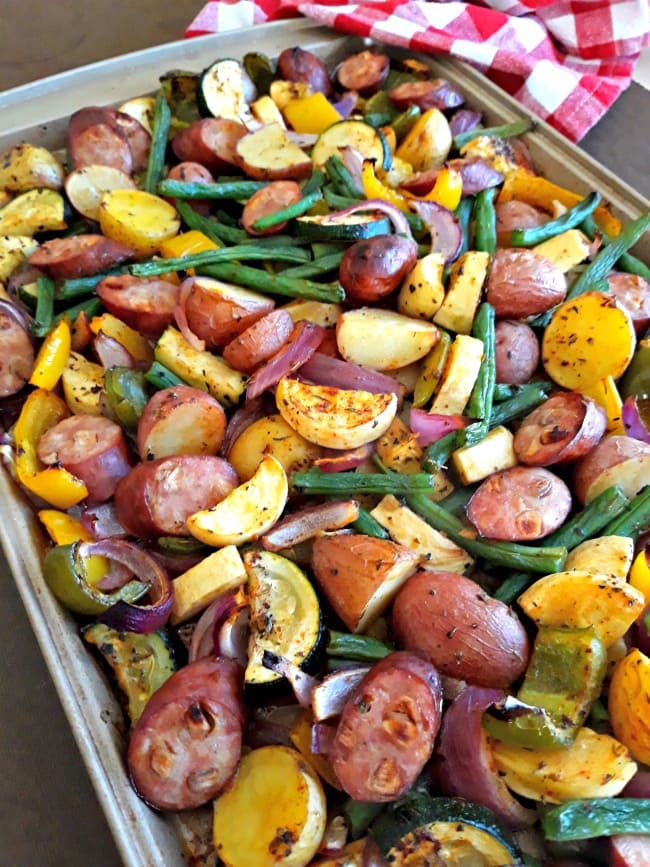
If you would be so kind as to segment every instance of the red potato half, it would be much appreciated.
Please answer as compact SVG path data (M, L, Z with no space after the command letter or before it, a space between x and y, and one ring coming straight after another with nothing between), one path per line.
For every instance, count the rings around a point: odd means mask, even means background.
M188 324L192 332L205 341L208 348L218 349L223 347L244 331L255 322L273 310L274 301L256 292L206 277L194 277L180 287L180 297L185 297L185 311Z
M619 485L628 497L633 497L644 487L650 484L650 445L631 437L615 435L602 439L598 445L576 464L573 479L574 492L578 500L585 505L610 486Z
M288 179L299 180L309 177L312 171L312 160L300 147L292 143L285 129L277 123L272 123L246 135L239 140L236 148L235 161L251 179L270 181Z
M487 284L486 300L494 306L497 317L519 319L543 313L564 300L567 289L567 283L565 275L551 260L531 250L523 249L500 249L495 252Z
M425 653L441 674L478 686L504 688L521 676L527 665L530 651L527 634L519 619L507 605L492 598L473 581L455 573L421 571L416 573L402 586L395 599L392 612L392 626L401 647Z
M224 438L227 422L225 412L217 400L207 393L185 385L180 385L158 391L146 404L138 425L137 444L141 460L148 461L170 455L213 455L217 453Z
M258 320L224 347L223 354L224 359L234 368L243 372L249 374L277 353L282 347L288 343L294 327L293 321L289 313L281 308L272 311Z

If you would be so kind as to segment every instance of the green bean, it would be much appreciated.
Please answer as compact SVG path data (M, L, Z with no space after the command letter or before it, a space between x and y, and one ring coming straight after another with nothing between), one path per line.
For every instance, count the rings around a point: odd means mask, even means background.
M533 128L533 123L529 118L525 118L507 124L486 128L469 130L455 136L454 141L455 147L459 149L469 142L481 136L493 136L499 138L506 138L523 134Z
M188 229L202 232L219 247L223 246L223 239L218 229L218 223L214 220L199 214L194 211L188 203L181 200L176 200L175 205L178 212ZM240 234L245 238L247 234L243 229Z
M282 271L282 276L294 278L309 278L324 274L338 268L344 255L343 251L339 251L316 259L314 261L288 268Z
M467 528L459 519L445 511L440 505L431 501L426 495L418 493L406 496L407 504L437 530L446 534L451 540L474 556L480 557L494 565L517 570L546 574L561 571L567 556L567 549L563 547L535 547L516 543L488 541L469 537Z
M389 534L385 528L363 507L359 506L359 515L357 520L350 525L353 529L359 533L377 538L385 539L389 538Z
M152 276L166 273L170 271L186 270L194 268L242 259L267 261L271 258L278 261L297 262L304 263L309 257L309 252L299 248L277 248L270 252L268 248L251 245L238 245L230 247L225 247L214 250L209 250L174 258L150 260L130 266L130 272L137 276Z
M442 509L457 517L463 516L465 512L465 508L475 489L474 487L466 486L456 488L453 492L443 499L437 502Z
M489 421L492 411L494 388L496 377L495 346L495 312L493 306L484 301L480 306L474 319L472 330L472 335L483 342L484 350L483 358L477 379L469 399L467 407L467 414L478 421L458 432L458 446L473 445L485 438L489 430Z
M629 253L624 253L619 259L616 264L617 267L626 272L640 276L647 280L650 280L650 267ZM592 216L586 217L581 226L582 231L588 236L590 240L594 240L597 236L601 237L603 246L610 244L612 240L598 225Z
M432 492L434 488L434 479L427 473L402 474L388 470L381 473L356 473L342 472L326 473L314 467L306 471L293 473L292 485L306 493L335 495L388 494L401 495L413 492Z
M517 572L512 574L504 580L496 591L492 594L494 598L509 605L513 603L524 590L538 578L527 572Z
M565 523L557 530L545 538L545 544L566 546L569 551L585 540L592 538L600 533L607 524L624 513L630 502L628 498L619 486L614 485L604 490L597 496L582 510Z
M326 180L326 174L320 169L315 169L302 187L302 192L305 197L316 190L322 190Z
M333 154L326 160L325 167L331 183L336 193L343 196L363 198L363 189L359 189L356 185L353 177L338 154Z
M421 110L417 105L413 104L396 116L391 122L397 141L401 142L415 125L421 115Z
M377 661L392 653L392 648L370 636L364 635L342 633L334 630L329 630L326 652L327 655L358 661Z
M453 451L457 448L458 442L458 431L453 431L440 439L426 447L423 455L422 466L424 470L430 473L435 473L446 465Z
M281 274L271 274L255 268L235 263L221 263L210 266L203 266L199 269L202 274L261 291L292 297L329 302L339 302L345 299L345 292L339 283L323 284L300 278L286 278Z
M547 399L552 383L529 383L522 387L518 394L508 400L504 400L493 407L489 426L494 427L505 424L526 414Z
M144 185L145 191L155 194L162 179L164 171L165 157L171 120L171 112L162 89L157 95L154 107L151 143Z
M628 509L622 514L607 524L602 530L601 535L613 535L628 536L636 541L639 535L650 528L650 485L646 485L630 502Z
M170 370L160 363L155 360L151 366L144 374L146 380L156 388L161 390L170 387L187 383Z
M288 221L304 214L311 209L315 203L321 200L323 196L321 190L317 190L305 196L295 203L258 219L253 222L252 228L257 231L262 231Z
M566 841L579 840L623 834L650 834L650 799L617 797L573 800L550 808L542 816L542 829L546 839L556 841Z
M536 227L512 230L510 234L510 246L531 246L541 243L581 224L585 218L592 214L601 201L600 193L592 192L591 194L561 215L555 219Z
M494 203L496 188L489 188L476 194L473 211L474 221L474 249L479 251L486 252L492 257L496 249L496 217Z
M54 281L44 275L40 275L37 280L37 300L33 323L31 329L32 333L37 337L44 337L51 329L54 319L54 305L55 285Z
M91 297L77 304L63 310L54 317L53 322L58 322L62 317L67 316L68 320L72 323L80 313L84 312L89 319L99 314L102 309L102 303L100 299L96 297Z
M118 267L107 272L89 277L74 278L61 281L57 286L55 290L55 300L66 300L90 294L94 292L97 285L100 281L108 277L117 276L127 273L128 267Z
M553 386L552 382L545 380L538 381L521 385L513 385L502 383L495 383L493 397L494 402L501 402L515 397L537 387L542 386L550 390Z
M454 213L462 232L462 240L460 248L457 259L470 249L470 225L471 217L474 205L474 199L470 195L462 198Z
M254 193L267 186L267 182L263 181L243 180L238 180L210 183L177 181L177 180L163 179L158 185L157 191L159 195L170 196L176 198L198 200L248 199Z

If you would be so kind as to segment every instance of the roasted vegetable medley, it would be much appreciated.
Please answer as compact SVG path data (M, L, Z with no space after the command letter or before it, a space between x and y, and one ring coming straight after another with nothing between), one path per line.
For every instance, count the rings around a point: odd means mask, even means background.
M650 316L650 269L633 251L650 225L650 212L623 224L597 191L569 191L537 173L526 146L527 120L492 128L474 104L420 60L393 61L376 45L331 66L303 48L216 61L200 74L176 70L161 76L159 93L111 107L83 106L69 118L65 153L22 141L0 157L0 402L5 467L34 506L50 541L43 559L43 577L113 681L126 710L125 759L136 794L178 823L188 863L232 867L374 865L470 866L650 864Z

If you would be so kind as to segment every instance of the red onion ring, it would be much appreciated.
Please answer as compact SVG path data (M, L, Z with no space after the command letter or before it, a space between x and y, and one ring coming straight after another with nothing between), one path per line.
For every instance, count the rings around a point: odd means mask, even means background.
M301 707L307 708L311 706L311 699L313 690L318 683L317 678L309 675L288 659L265 650L261 661L264 667L286 678L292 687L296 698Z
M644 416L650 417L650 400L645 398L640 398L636 395L631 395L623 402L622 413L622 421L628 436L650 444L650 431L645 422Z
M396 233L412 239L411 229L405 216L398 208L381 199L370 199L357 203L338 211L333 212L321 218L322 225L336 224L340 219L356 213L372 211L378 211L386 215L390 220Z
M454 261L458 255L462 244L462 230L453 213L434 201L412 199L408 202L420 217L431 235L432 243L431 251L443 255L446 265Z
M95 540L110 538L124 538L129 535L127 530L122 526L117 517L116 511L113 503L110 501L89 508L84 511L81 516L81 521L84 526L93 536Z
M419 445L424 448L440 439L450 432L461 429L467 426L470 420L466 417L459 415L448 415L428 412L417 408L411 408L409 416L409 425L413 433L417 435Z
M329 450L321 457L316 459L313 463L316 466L323 472L338 472L355 469L365 463L373 454L375 450L375 442L370 442L354 449L346 450L338 452L334 450Z
M194 278L191 277L183 281L179 289L176 305L174 309L174 319L181 333L191 347L200 351L204 351L206 346L205 341L199 338L191 329L189 325L186 313L186 304L190 293L194 284Z
M250 633L250 608L248 604L239 604L226 616L216 630L215 646L218 655L238 661L244 669L248 661L248 645Z
M300 369L304 363L310 359L322 342L325 335L325 328L306 320L301 320L295 326L288 343L259 368L255 372L251 377L247 385L246 396L247 401L256 398L266 390L277 385L281 379Z
M355 148L349 145L340 149L340 155L344 165L350 174L357 190L359 193L363 193L363 187L362 174L364 158L362 154Z
M311 730L311 752L315 755L322 755L327 756L331 750L336 730L336 726L323 723L313 723Z
M103 556L127 568L140 580L150 585L149 596L153 601L147 605L137 605L120 600L99 616L98 620L118 630L140 633L147 633L157 631L165 625L169 617L173 602L173 585L164 569L145 551L133 543L119 539L106 539L101 541L80 543L79 549L80 555L84 557L96 555Z
M476 129L480 123L482 118L482 114L468 109L460 109L453 114L449 122L451 133L454 138L460 133Z
M341 669L326 675L320 683L316 685L312 692L311 705L315 722L320 722L340 715L346 702L370 669L372 665L366 664L347 669Z
M482 726L483 713L492 705L504 700L504 693L500 690L467 686L452 703L444 714L440 734L439 752L444 758L440 779L448 795L460 796L490 809L510 826L516 828L528 826L535 821L536 815L533 811L525 809L512 795L498 774L489 748L487 735Z
M215 637L217 628L235 608L237 604L233 593L227 593L220 596L207 607L197 622L193 631L188 651L188 659L189 663L213 654L215 649Z
M304 508L291 514L277 522L271 530L262 536L261 540L263 547L267 550L276 552L301 543L321 533L340 529L355 521L359 514L359 504L353 500L327 502Z
M115 366L119 366L126 367L130 369L148 369L149 365L148 362L144 363L137 361L126 348L116 339L107 335L100 331L95 337L93 341L93 347L101 365L105 369Z
M481 191L502 184L504 176L485 160L480 158L466 159L451 160L447 163L447 167L459 171L461 176L463 196L468 195L473 195Z
M300 377L319 385L326 385L336 388L352 390L361 390L373 393L395 393L398 399L398 407L401 407L405 392L405 387L395 379L387 375L335 357L317 351L300 369Z
M31 332L30 327L32 319L26 311L16 303L2 299L0 299L0 312L4 312L11 316L31 337Z
M347 119L351 115L357 104L358 99L358 95L356 91L346 91L338 101L333 102L333 106L341 116L343 119Z

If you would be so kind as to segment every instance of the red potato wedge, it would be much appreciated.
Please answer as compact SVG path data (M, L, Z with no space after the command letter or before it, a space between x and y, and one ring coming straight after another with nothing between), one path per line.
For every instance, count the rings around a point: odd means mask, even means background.
M146 404L138 425L137 444L141 460L150 461L169 455L216 455L224 438L227 421L222 405L209 394L188 386L180 385L158 391Z
M376 370L392 370L404 367L424 357L439 340L439 330L432 323L414 319L388 310L364 307L344 312L338 319L336 330L338 349L345 360Z
M201 339L205 341L208 348L222 348L258 320L273 310L274 301L256 292L206 277L189 278L189 285L185 282L180 288L180 298L186 297L185 311L190 329Z
M394 542L358 534L335 534L319 537L314 541L312 555L312 568L319 584L338 615L352 632L362 632L386 610L402 585L415 570L420 560L418 553Z
M237 121L224 118L205 118L194 122L174 136L171 143L172 150L179 160L199 163L213 173L219 173L229 165L234 164L237 144L246 134L246 127Z
M223 357L232 367L245 373L249 374L273 356L288 342L293 330L293 321L287 310L277 309L259 319L225 346L223 352Z
M650 445L629 436L607 436L576 464L573 480L574 494L584 506L611 485L619 485L628 497L634 496L644 487L650 484Z
M252 179L262 180L303 179L310 176L312 169L312 162L309 156L289 139L287 132L277 122L266 126L241 138L236 145L235 161Z

